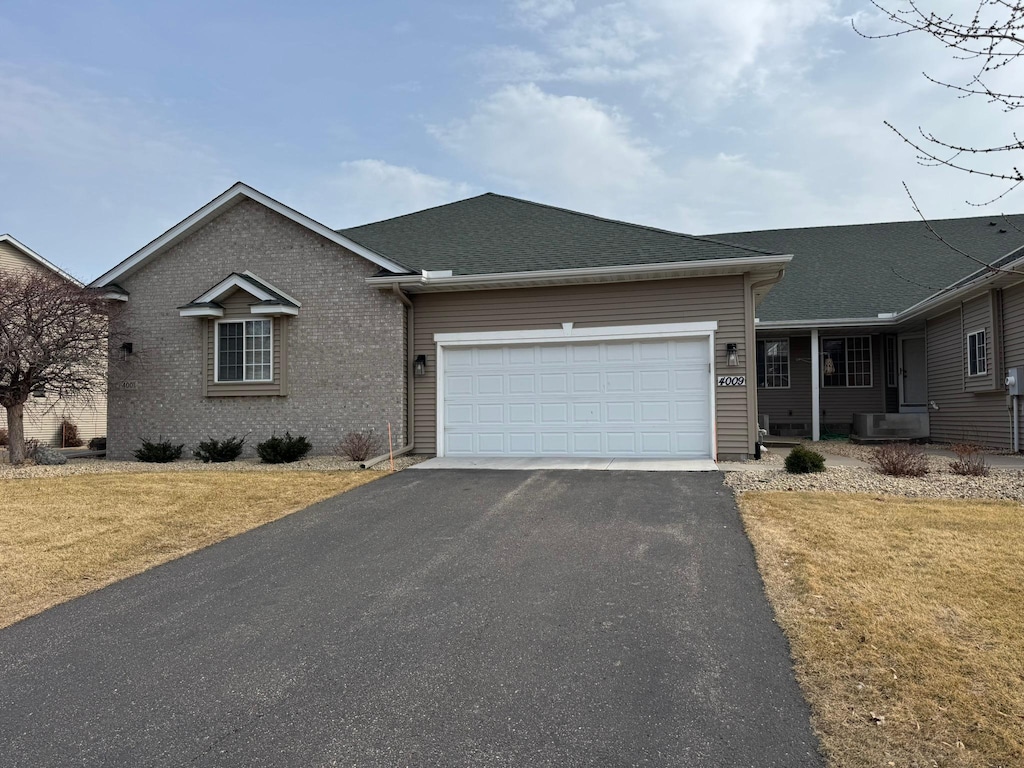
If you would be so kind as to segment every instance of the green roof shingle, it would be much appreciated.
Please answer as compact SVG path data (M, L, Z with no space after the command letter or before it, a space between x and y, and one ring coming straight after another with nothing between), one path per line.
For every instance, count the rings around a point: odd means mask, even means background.
M755 313L763 321L788 321L847 318L875 318L880 313L901 311L1024 245L1024 214L939 220L929 222L942 239L971 255L977 262L960 254L933 235L922 221L725 233L712 235L714 239L794 254L783 280L770 291Z
M413 270L452 270L455 275L465 275L727 259L769 255L773 252L759 247L727 243L603 218L487 192L473 198L366 225L338 230L341 234Z

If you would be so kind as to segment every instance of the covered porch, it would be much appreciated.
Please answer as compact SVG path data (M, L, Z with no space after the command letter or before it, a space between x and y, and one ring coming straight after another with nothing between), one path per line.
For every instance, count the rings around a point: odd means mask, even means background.
M925 326L898 329L886 325L882 318L877 326L868 325L801 328L758 324L756 335L758 422L773 437L801 437L815 440L848 436L864 440L928 438L928 399Z

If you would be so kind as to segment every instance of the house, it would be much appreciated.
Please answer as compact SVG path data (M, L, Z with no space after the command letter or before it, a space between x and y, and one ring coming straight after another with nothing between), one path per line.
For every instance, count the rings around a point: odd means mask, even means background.
M92 283L127 306L123 315L131 341L111 353L108 450L111 457L126 458L142 439L166 438L193 445L206 437L247 436L247 445L286 430L309 437L317 452L330 452L347 431L392 432L396 448L446 455L533 455L746 457L754 453L757 436L753 349L754 308L790 262L787 255L614 221L491 194L339 233L243 184L237 184Z
M1008 449L1013 447L1013 413L1004 382L1007 371L1024 363L1024 215L920 221L717 234L715 238L765 249L785 249L794 256L784 278L756 309L757 402L761 422L771 433L814 437L855 432L866 438L906 435L946 442L968 442Z
M25 404L24 425L26 440L36 440L47 445L61 447L64 436L61 426L65 420L76 425L79 438L85 441L106 435L106 393L97 393L88 398L81 397L71 400L40 390ZM81 282L8 234L1 234L0 239L0 272L34 271L54 276L82 287ZM0 426L7 427L4 420Z
M309 437L317 452L329 452L349 430L393 435L395 449L450 456L612 456L741 459L754 455L760 415L772 430L819 436L861 423L864 431L924 430L924 436L1010 445L1002 370L1017 359L1017 291L1013 272L987 270L950 251L924 228L907 224L752 233L695 237L490 194L338 232L240 182L93 282L112 300L125 302L128 341L110 354L109 455L126 458L144 437L194 444L207 437L246 436L248 445L287 430ZM953 242L972 247L985 263L1013 264L1016 233L982 219L940 223Z

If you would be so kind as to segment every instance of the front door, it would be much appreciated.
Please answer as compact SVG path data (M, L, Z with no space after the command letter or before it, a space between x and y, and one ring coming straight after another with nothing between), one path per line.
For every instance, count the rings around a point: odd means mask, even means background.
M925 340L923 336L901 336L899 340L900 349L899 372L900 412L926 411L928 395L927 390L927 377Z

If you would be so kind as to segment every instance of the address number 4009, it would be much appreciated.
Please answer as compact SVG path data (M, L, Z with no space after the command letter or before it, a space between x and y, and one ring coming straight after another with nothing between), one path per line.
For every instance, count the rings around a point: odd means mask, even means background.
M745 386L745 376L719 376L717 379L717 385L721 387L736 386Z

